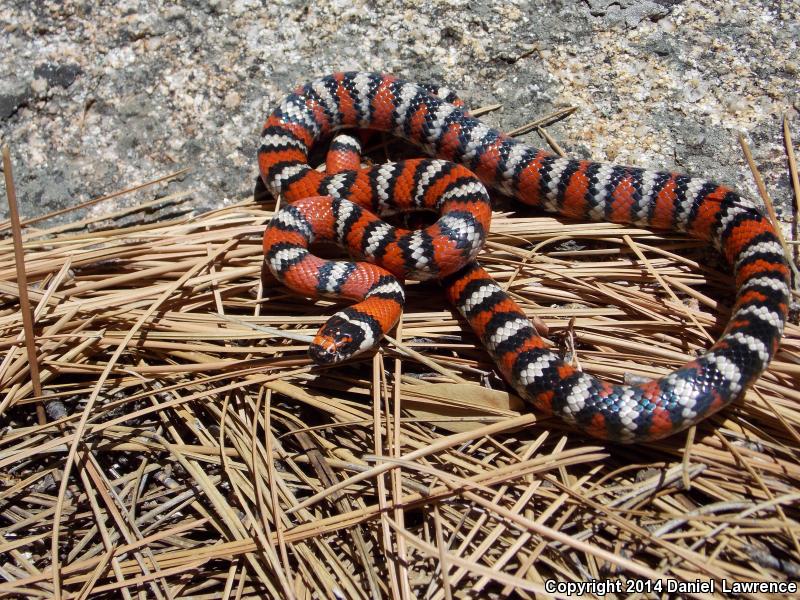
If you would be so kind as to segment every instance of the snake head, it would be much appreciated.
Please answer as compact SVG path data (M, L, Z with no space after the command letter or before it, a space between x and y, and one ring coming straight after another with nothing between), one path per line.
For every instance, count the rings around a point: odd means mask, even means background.
M309 348L309 355L314 362L321 365L331 365L347 360L375 346L378 341L372 330L372 324L368 321L369 317L351 308L335 313L319 330Z

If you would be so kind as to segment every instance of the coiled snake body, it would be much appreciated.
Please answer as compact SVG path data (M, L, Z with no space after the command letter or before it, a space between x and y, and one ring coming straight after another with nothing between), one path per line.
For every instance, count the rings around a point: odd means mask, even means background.
M332 317L320 330L309 352L318 363L341 361L374 346L399 318L403 300L402 286L385 270L373 264L325 261L308 254L307 243L321 239L337 240L356 254L400 277L441 278L447 296L473 328L507 381L539 410L558 415L594 437L624 442L655 440L689 427L735 400L761 374L776 351L789 308L789 268L772 224L751 201L720 185L689 176L559 157L511 138L468 115L443 88L414 84L381 74L351 72L333 74L304 85L283 100L266 121L258 154L260 173L268 189L289 203L273 219L264 237L265 260L271 271L291 288L310 296L329 294L361 301ZM608 384L572 367L547 348L522 311L474 259L488 229L490 214L489 198L480 182L521 202L571 218L633 224L683 232L712 243L733 267L737 292L729 323L720 339L705 354L666 376L638 385ZM326 174L313 170L308 162L309 149L320 139L341 128L367 128L389 132L413 142L440 160L414 160L359 169L358 150L344 137L330 151ZM423 230L410 232L392 228L373 215L410 208L429 208L442 212L439 222Z

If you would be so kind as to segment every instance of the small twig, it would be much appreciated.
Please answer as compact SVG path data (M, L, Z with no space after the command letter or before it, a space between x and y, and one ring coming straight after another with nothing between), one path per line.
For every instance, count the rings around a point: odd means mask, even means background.
M508 132L507 135L511 137L516 137L537 129L546 127L565 118L573 113L577 110L577 107L572 106L557 110L545 116L530 122L522 126Z
M540 127L537 127L536 130L543 138L557 155L561 157L565 157L567 155L564 151L551 135L549 135L546 130Z
M33 316L27 290L27 279L19 216L9 147L5 144L2 149L2 157L7 198L9 207L9 221L11 226L14 246L14 254L19 292L20 309L22 318L32 386L35 396L41 397L42 393L38 359L34 331ZM38 424L46 424L46 413L42 402L38 402L36 406Z
M784 114L783 119L783 128L784 140L794 195L795 204L793 214L793 221L794 229L793 234L795 243L800 240L800 181L798 177L798 171L789 124L788 116ZM800 246L794 246L794 258L795 262L800 261Z
M497 103L497 104L488 105L480 107L470 111L470 116L475 117L495 111L501 108L502 104Z
M791 254L784 238L779 221L775 212L773 203L764 183L763 179L754 161L748 144L743 135L741 133L738 138L758 189L767 210L770 219L775 229L777 236L786 256L793 274L794 286L800 285L800 274L791 260L788 260Z
M131 187L89 200L79 204L70 206L35 217L33 217L21 222L21 226L24 227L68 213L77 210L84 208L130 193L149 187L153 185L173 179L189 171L189 168L184 168L150 181L135 185ZM10 221L0 222L0 231L7 229L10 225Z
M682 480L684 488L688 492L691 488L691 462L692 450L695 441L697 426L694 425L689 428L686 439L682 461Z

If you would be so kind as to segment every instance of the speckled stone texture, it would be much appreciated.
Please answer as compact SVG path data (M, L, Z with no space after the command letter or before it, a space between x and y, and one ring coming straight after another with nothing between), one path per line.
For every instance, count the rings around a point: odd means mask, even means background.
M216 0L172 4L151 1L93 2L69 1L35 2L6 0L0 13L0 133L12 149L22 214L29 217L94 197L188 166L192 175L170 184L170 190L193 189L196 209L212 208L251 195L257 171L255 153L260 127L270 108L299 83L331 71L350 69L389 71L411 80L444 82L456 89L472 108L499 101L504 108L485 117L486 122L507 130L570 104L579 112L549 130L568 154L647 167L677 169L728 183L754 197L756 192L735 137L745 131L784 220L788 220L791 196L781 135L781 115L787 113L799 140L800 2L725 3L693 0L593 0L566 2L423 0L391 3ZM140 201L140 196L121 200L122 205ZM528 142L542 144L535 134L527 135ZM107 212L108 204L90 210Z

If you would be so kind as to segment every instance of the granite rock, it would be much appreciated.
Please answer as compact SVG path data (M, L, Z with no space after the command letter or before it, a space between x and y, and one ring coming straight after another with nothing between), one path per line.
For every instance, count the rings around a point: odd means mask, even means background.
M97 3L80 0L35 3L8 0L0 17L0 135L11 146L22 213L27 217L143 182L185 166L193 173L169 189L193 189L197 210L213 208L251 195L256 176L255 153L262 120L287 91L310 78L336 70L357 69L392 72L412 80L447 82L473 107L500 102L503 108L484 117L490 124L509 130L564 106L577 106L575 115L549 128L566 152L600 160L687 171L734 185L751 196L756 192L736 140L740 131L746 135L778 206L788 215L791 196L781 136L781 117L788 114L798 140L800 5L759 0L747 3L719 3L708 0L595 0L536 3L519 0L421 0L386 3L346 0L312 3L302 1L212 0L176 4L145 0ZM153 196L142 194L117 200L125 205ZM535 134L527 135L531 143L542 144ZM90 210L109 211L108 204Z

